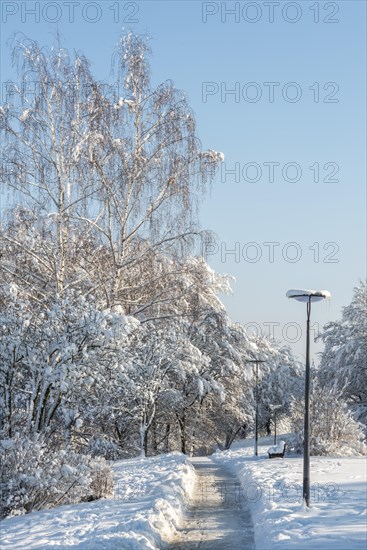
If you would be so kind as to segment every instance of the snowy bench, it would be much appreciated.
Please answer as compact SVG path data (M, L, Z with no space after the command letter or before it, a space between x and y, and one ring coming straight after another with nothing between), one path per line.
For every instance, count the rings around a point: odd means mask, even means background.
M280 441L279 441L278 445L270 447L268 450L268 454L269 458L284 458L285 449L286 447L286 443L282 440Z

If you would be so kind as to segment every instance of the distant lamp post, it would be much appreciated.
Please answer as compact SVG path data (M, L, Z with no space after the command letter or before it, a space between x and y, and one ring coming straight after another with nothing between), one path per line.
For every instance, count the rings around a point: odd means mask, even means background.
M255 456L258 456L258 369L259 363L264 363L267 361L263 360L256 359L254 360L247 360L246 363L253 364L256 366L255 373L255 408L255 445L254 450Z
M281 406L283 405L271 405L270 407L274 414L274 445L278 444L277 443L277 410L283 407Z
M320 291L310 290L289 290L286 294L287 298L292 298L307 304L307 320L306 343L306 362L305 385L305 402L304 425L304 446L303 469L303 498L308 508L310 505L310 444L309 440L310 426L310 325L311 303L331 297L330 293L325 290Z

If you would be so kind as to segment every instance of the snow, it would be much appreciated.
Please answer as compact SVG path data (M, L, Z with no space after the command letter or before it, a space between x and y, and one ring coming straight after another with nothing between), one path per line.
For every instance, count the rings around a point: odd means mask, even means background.
M136 101L132 100L133 99L128 99L121 97L118 102L118 103L114 105L114 108L117 109L126 105L128 106L129 110L133 112L136 108Z
M207 149L209 150L203 152L202 155L204 157L213 161L218 162L223 162L225 158L224 154L222 152L218 152L211 149Z
M304 302L308 302L311 296L311 301L319 301L325 299L330 299L331 295L329 291L325 290L318 291L312 290L304 290L306 289L296 290L292 289L286 292L286 296L289 298L294 298L299 301Z
M114 550L118 548L140 550L161 548L163 540L167 540L174 533L182 514L183 502L191 496L195 480L194 470L187 457L179 453L171 453L167 455L145 459L134 459L117 461L114 465L115 475L115 490L112 498L74 505L63 506L18 517L4 519L1 526L1 550L42 549L57 546L58 550L68 549L72 546L87 550L109 549Z
M285 445L285 442L282 440L280 440L279 443L268 448L268 453L273 454L277 454L282 453Z
M77 418L75 424L76 428L79 429L81 428L83 424L83 420L81 418Z
M75 474L77 472L76 468L70 467L69 465L65 464L61 467L61 470L62 474L66 476Z
M361 550L366 548L366 463L364 457L311 457L311 509L304 508L301 498L302 476L302 456L292 456L269 460L266 453L272 437L260 439L258 458L253 456L253 439L235 443L230 451L217 452L211 457L221 469L226 468L241 482L240 498L244 509L249 507L252 517L256 548L260 550ZM113 549L118 548L138 550L164 548L169 540L183 540L182 522L186 509L185 503L194 500L196 475L188 458L180 453L172 453L158 457L120 461L114 463L115 477L115 490L114 497L93 502L59 507L18 517L7 518L2 523L2 549L42 549L56 546L61 550L76 546L81 549ZM206 529L210 530L214 518L210 516L199 528L204 541ZM217 536L222 540L228 526L224 524ZM235 482L231 481L225 491L237 487ZM205 464L211 465L207 458Z
M229 467L238 477L242 487L241 497L248 501L252 515L255 532L255 547L262 550L308 550L312 548L319 550L365 550L367 542L366 535L366 457L311 457L311 506L308 510L302 503L302 474L303 460L301 456L287 456L283 459L268 459L266 452L272 437L260 440L258 457L253 457L253 440L233 445L233 450L214 453L215 460Z
M31 109L27 109L23 111L19 119L22 122L26 122L29 117L31 113Z

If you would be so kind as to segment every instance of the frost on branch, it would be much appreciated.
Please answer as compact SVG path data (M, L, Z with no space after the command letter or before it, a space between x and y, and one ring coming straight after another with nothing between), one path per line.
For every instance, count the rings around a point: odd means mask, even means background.
M221 152L217 152L213 150L209 149L209 150L202 153L201 155L203 160L204 160L209 163L213 163L222 162L224 161L224 154Z
M220 152L217 152L213 150L209 149L209 150L202 152L200 156L202 165L203 172L209 177L213 177L219 164L224 161L224 154Z

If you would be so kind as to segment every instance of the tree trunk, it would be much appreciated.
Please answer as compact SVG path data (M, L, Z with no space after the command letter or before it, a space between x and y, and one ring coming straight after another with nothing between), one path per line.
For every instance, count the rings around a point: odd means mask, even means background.
M147 428L144 433L144 442L143 440L144 448L144 454L146 458L148 455L148 428Z
M155 418L154 418L152 422L152 450L154 455L158 454L157 432L157 424Z
M266 432L267 436L271 435L271 418L269 417L266 423Z
M241 434L245 440L247 436L248 424L246 423L242 425L242 432Z
M224 447L225 450L231 449L230 448L235 438L240 431L243 430L243 426L240 426L236 429L238 430L233 429L229 432L227 432Z
M171 427L170 424L166 424L165 436L164 443L164 452L167 453L169 452L169 439L170 431Z
M140 454L141 458L145 458L146 457L147 445L147 430L146 419L144 415L141 420L140 431Z
M185 416L184 414L181 416L177 416L180 432L180 442L181 452L185 454L186 454L186 442L185 423Z

